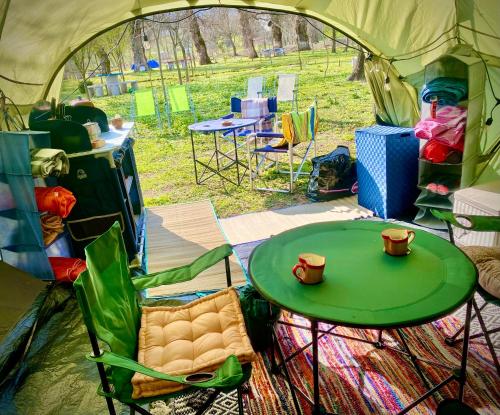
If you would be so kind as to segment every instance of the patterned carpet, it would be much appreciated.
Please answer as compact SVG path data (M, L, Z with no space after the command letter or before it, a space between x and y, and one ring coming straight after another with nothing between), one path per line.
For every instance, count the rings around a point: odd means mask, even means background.
M388 349L379 350L368 344L346 340L331 336L324 336L319 343L320 381L321 401L326 409L345 415L356 415L375 414L386 415L395 414L424 392L424 388L411 363L405 356ZM500 411L500 381L483 340L478 339L471 341L468 365L468 381L464 400L482 415L498 415ZM291 415L296 414L288 386L281 376L270 374L269 354L259 354L258 360L254 363L249 393L244 396L246 414L261 415L282 414ZM458 366L461 354L461 346L452 347L446 346L442 336L452 334L460 325L465 311L461 309L454 315L427 325L404 330L404 334L414 352L419 356L454 366ZM291 361L290 370L293 382L303 390L312 393L312 351L308 349ZM279 326L280 343L286 356L310 341L310 332L286 326ZM184 415L193 415L200 398L185 397L169 403L164 410L156 410L155 414ZM220 396L207 415L237 415L236 394ZM450 373L440 366L421 364L428 379L434 386ZM436 399L428 399L411 411L411 415L434 415ZM245 268L249 254L262 240L234 247ZM375 332L343 328L336 328L337 333L374 339ZM500 323L497 309L486 307L484 315L488 324ZM441 397L457 396L457 385L453 383L442 389ZM385 331L384 338L389 345L396 346L394 341L395 331ZM301 400L304 415L311 413L308 404ZM295 315L293 322L308 325L306 320ZM471 334L479 330L477 323L472 323ZM495 337L495 344L498 345L499 338Z

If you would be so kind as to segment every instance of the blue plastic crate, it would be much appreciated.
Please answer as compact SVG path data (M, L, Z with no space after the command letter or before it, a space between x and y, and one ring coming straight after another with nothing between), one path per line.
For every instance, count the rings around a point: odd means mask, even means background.
M357 166L358 182L359 186L358 203L371 210L378 216L385 219L399 217L411 209L418 193L417 185L418 179L419 140L415 137L413 128L392 127L384 126L375 126L356 130Z

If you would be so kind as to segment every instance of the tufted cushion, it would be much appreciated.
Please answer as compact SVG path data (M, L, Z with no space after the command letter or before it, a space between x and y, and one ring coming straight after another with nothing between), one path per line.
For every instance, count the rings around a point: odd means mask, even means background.
M500 247L464 246L462 249L476 265L479 273L479 283L483 289L496 298L500 298Z
M238 296L234 288L229 288L184 305L176 307L143 307L139 339L138 362L153 369L172 375L180 375L201 372L212 371L219 367L230 354L236 355L241 363L249 363L255 359L255 355L246 332ZM135 372L132 379L133 391L132 397L136 399L175 392L187 387L183 384L155 379Z

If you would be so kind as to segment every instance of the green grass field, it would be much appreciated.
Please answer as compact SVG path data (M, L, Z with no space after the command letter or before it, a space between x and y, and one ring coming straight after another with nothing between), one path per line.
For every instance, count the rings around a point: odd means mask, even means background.
M353 152L354 129L373 124L372 99L366 83L345 81L351 71L352 53L332 54L317 50L313 52L301 53L303 68L300 69L297 53L271 59L260 59L236 58L208 66L197 67L189 85L198 120L215 118L229 112L229 102L232 94L245 92L247 77L262 75L266 77L266 87L272 91L277 73L297 73L299 81L299 108L305 109L313 99L317 98L320 121L318 143L318 155L328 153L339 144L349 145ZM186 202L209 198L221 217L286 206L307 202L305 195L308 180L306 175L298 181L294 195L252 191L247 178L239 188L214 177L202 185L195 184L190 140L187 126L193 122L191 114L176 115L171 129L167 128L165 113L163 111L164 128L158 129L155 116L136 120L135 151L145 203L149 206ZM111 117L117 112L130 121L131 94L93 99L94 103ZM163 110L163 98L158 69L151 73L152 82L148 73L129 73L125 78L138 80L141 88L156 87L160 105ZM197 148L200 155L207 155L213 147L212 136L197 136ZM265 177L267 186L277 186L286 187L287 176L270 171ZM71 94L77 86L76 80L68 80L63 82L62 97L76 96L80 93ZM167 86L179 83L176 71L165 71ZM285 103L278 110L285 111L291 107ZM310 169L310 163L306 163L306 171ZM100 82L98 78L93 78L93 83ZM246 157L244 150L240 155Z

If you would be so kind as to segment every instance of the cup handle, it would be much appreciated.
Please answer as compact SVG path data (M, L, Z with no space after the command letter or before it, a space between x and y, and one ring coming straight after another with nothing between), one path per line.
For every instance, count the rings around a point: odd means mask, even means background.
M292 272L297 279L298 280L301 282L303 281L302 277L299 274L299 269L302 270L301 274L305 273L305 269L303 265L299 263L293 266Z
M407 230L408 236L408 245L412 243L415 238L415 232L411 230L409 230L408 232Z

